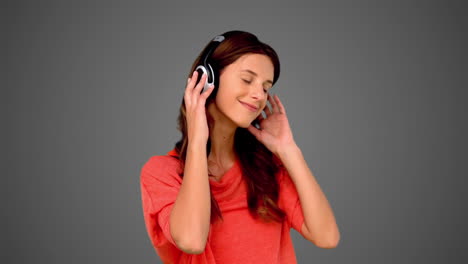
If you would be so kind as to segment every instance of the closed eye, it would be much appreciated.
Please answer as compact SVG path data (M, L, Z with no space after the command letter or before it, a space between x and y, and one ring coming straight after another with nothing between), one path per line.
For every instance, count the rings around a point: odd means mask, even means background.
M248 84L252 83L250 82L252 81L248 81L243 79L244 82ZM265 89L263 89L266 94L267 92L267 90Z

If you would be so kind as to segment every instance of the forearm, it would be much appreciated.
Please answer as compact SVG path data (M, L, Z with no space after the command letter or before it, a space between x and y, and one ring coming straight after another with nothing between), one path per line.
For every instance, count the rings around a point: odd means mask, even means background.
M210 226L210 212L211 206L209 180L207 170L206 145L201 144L188 144L183 180L170 216L170 229L174 239L178 245L188 250L197 251L202 250L206 242Z
M291 177L291 179L294 183L299 196L300 201L304 217L304 221L310 235L317 244L329 245L338 243L339 237L339 233L335 218L330 205L326 197L306 163L301 151L296 145L283 149L278 155Z

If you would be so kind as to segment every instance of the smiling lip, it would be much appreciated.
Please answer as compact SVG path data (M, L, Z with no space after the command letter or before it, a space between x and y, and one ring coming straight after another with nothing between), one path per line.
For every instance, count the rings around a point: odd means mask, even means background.
M256 112L257 110L257 108L246 103L242 102L240 103L243 105L248 109L253 112Z

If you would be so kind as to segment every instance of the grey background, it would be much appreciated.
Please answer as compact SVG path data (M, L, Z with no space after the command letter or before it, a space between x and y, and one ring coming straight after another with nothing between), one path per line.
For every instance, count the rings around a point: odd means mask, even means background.
M2 88L2 103L6 119L2 134L6 132L2 193L4 230L2 234L4 263L160 263L151 245L144 226L139 185L140 168L152 155L164 155L181 136L176 127L176 120L190 66L205 44L216 35L234 29L252 32L278 52L282 68L281 76L272 91L278 94L285 106L295 138L315 176L331 203L341 232L341 241L337 248L329 250L318 248L291 230L299 263L467 263L466 231L463 200L466 157L466 91L467 86L466 35L466 10L460 2L438 1L308 1L304 3L289 1L174 2L170 4L157 1L11 1L3 4L2 19L5 29Z

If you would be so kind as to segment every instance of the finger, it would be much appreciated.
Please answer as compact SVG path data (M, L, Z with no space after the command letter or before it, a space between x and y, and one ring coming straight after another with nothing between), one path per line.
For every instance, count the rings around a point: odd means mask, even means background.
M260 122L264 120L263 114L261 112L257 118L258 121Z
M208 88L208 89L203 92L200 97L204 99L202 100L206 100L212 92L214 90L214 86L212 83Z
M199 82L195 88L194 91L198 92L199 95L201 90L204 87L207 77L206 73L203 73L201 78Z
M286 111L284 106L281 102L278 96L276 94L275 96L275 101L277 104L280 110L280 113L285 114L286 114Z
M267 117L271 115L272 114L270 109L268 105L269 104L266 104L264 109L264 113L265 112Z
M194 86L197 79L198 73L199 72L195 71L191 74L193 75L188 79L190 80L187 85L186 90L190 92L192 91L193 87Z
M197 77L197 71L195 71L191 74L193 75L190 77L186 87L184 95L184 99L186 104L191 105L192 101L192 93L194 82L196 81Z
M247 126L247 130L251 133L258 139L260 136L261 131L252 125L250 124L248 128Z
M188 78L188 80L186 88L184 94L184 102L187 109L191 104L189 91L188 86L189 88L189 84L191 80L191 78Z
M207 75L204 73L200 79L199 83L197 85L193 91L193 95L194 99L193 99L195 103L197 102L199 97L200 97L201 91L202 90L204 86L206 81Z
M278 113L280 110L277 105L275 101L271 95L269 93L268 96L268 102L269 100L271 107L272 105L272 109L273 113Z
M186 109L187 110L191 105L190 99L188 95L186 93L184 96L184 101Z
M199 82L198 83L192 91L192 103L196 105L200 96L201 92L200 92L204 85L206 77L206 74L202 74L202 77L201 77Z

